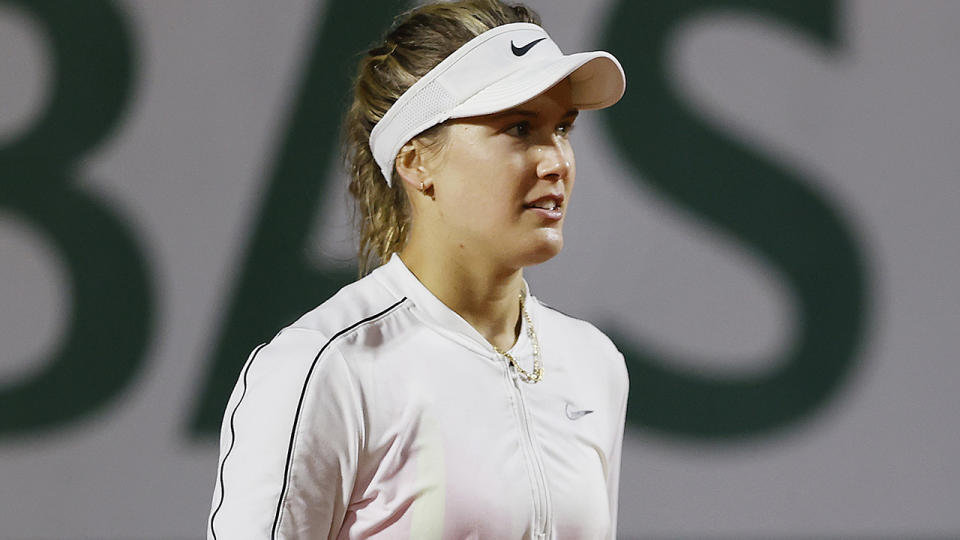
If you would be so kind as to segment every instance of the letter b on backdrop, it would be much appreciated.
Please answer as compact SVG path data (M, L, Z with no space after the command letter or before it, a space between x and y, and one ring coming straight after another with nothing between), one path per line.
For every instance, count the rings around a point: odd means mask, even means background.
M147 265L128 221L100 198L81 189L79 169L84 156L107 137L123 115L130 100L134 64L127 21L107 2L6 2L24 11L42 28L52 51L53 93L39 119L22 134L0 149L0 209L38 232L57 253L69 276L70 294L68 326L63 338L50 356L33 360L44 367L34 375L0 388L0 436L19 435L53 429L97 411L124 390L143 365L151 327L153 300Z

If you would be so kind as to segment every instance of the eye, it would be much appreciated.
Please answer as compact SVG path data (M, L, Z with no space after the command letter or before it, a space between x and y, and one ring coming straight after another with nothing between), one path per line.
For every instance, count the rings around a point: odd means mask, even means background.
M505 130L504 132L515 137L521 138L525 138L530 134L531 130L531 126L529 121L523 121L512 125Z
M559 125L556 129L556 132L563 137L569 137L570 133L574 130L574 126L573 122L568 122Z

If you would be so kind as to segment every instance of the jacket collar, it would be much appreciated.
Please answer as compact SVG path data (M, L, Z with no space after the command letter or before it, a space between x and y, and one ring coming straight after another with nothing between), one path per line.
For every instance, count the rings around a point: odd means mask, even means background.
M488 357L499 357L491 344L474 328L464 319L435 296L408 268L397 254L393 253L388 262L370 273L373 277L397 297L407 297L420 319L438 333ZM508 352L516 358L528 356L531 352L527 321L521 317L521 328L519 336L515 344ZM524 279L524 304L536 330L539 304L529 291L529 287Z

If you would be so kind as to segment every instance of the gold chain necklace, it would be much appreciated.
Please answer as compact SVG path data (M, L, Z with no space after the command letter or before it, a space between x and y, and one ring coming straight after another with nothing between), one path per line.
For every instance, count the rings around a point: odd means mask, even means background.
M537 336L531 319L525 308L524 301L524 294L522 290L519 296L521 312L527 324L527 334L531 341L534 361L532 374L522 368L513 356L493 345L494 350L499 354L507 358L516 370L523 381L532 384L539 382L542 378L542 371L541 352Z

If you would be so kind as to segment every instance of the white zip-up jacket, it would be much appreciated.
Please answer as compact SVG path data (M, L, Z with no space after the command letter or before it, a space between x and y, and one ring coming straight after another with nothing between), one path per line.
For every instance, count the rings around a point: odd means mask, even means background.
M227 406L221 432L220 462L208 525L208 539L281 539L588 539L615 538L620 460L628 383L623 357L607 337L590 324L550 309L528 294L525 304L542 350L543 380L533 385L522 381L508 361L462 318L436 298L394 254L390 261L310 312L250 354ZM509 352L528 372L532 370L532 348L524 321L517 343Z

